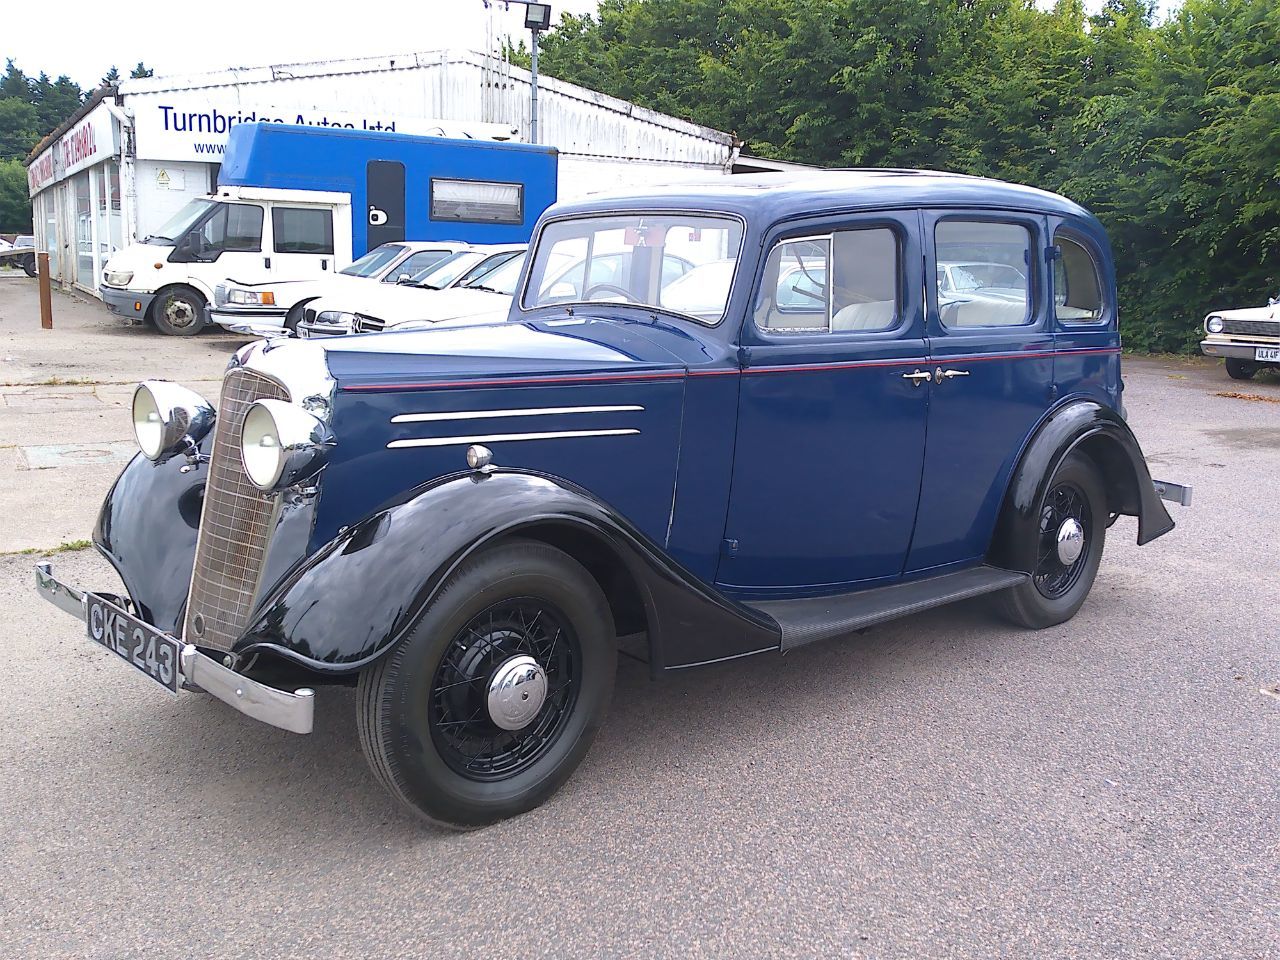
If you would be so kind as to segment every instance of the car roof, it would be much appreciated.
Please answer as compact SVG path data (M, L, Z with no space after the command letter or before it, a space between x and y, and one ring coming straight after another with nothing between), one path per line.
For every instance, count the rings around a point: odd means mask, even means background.
M890 169L812 170L800 173L738 174L596 194L571 203L558 203L548 210L549 216L623 209L651 209L666 208L735 213L747 218L775 221L839 210L894 207L953 206L1026 210L1092 218L1087 210L1065 197L1032 187L962 174L922 170Z

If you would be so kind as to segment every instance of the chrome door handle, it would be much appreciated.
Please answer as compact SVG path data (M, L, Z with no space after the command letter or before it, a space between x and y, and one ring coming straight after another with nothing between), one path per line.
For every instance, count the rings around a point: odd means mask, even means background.
M969 376L971 374L966 370L961 370L949 369L944 371L941 367L935 368L934 377L935 383L941 384L944 378L949 379L957 377Z
M931 378L931 374L917 369L915 372L902 374L902 378L912 381L915 387L920 386L922 382L928 382Z

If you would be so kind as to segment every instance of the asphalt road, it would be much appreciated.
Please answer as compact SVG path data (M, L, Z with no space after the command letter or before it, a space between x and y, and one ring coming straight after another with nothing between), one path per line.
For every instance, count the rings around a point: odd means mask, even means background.
M1127 363L1129 416L1158 476L1195 484L1197 501L1167 538L1137 549L1131 519L1113 526L1094 594L1072 623L1033 634L998 623L975 601L783 656L760 657L650 683L642 665L623 662L611 718L576 777L541 810L466 836L434 832L403 816L368 774L358 746L349 691L321 690L316 733L302 738L255 724L196 694L174 699L82 639L80 625L33 595L30 556L0 557L0 623L6 652L0 719L0 957L817 957L1280 957L1277 770L1280 699L1261 692L1280 680L1276 633L1280 586L1274 539L1280 526L1280 378L1233 385L1218 366L1153 362ZM88 586L113 582L103 563L83 551L57 557L60 572ZM1267 399L1214 396L1233 389Z

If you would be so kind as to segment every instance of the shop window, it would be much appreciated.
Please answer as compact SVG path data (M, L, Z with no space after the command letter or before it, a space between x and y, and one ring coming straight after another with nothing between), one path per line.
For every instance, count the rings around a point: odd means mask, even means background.
M334 249L332 219L330 211L323 209L279 207L274 207L272 213L275 253L332 254Z
M523 222L523 185L516 183L431 179L430 216L432 220L518 224Z
M1058 254L1054 261L1054 301L1057 320L1067 323L1088 323L1098 321L1102 316L1102 304L1101 285L1095 261L1084 245L1060 234L1054 238Z

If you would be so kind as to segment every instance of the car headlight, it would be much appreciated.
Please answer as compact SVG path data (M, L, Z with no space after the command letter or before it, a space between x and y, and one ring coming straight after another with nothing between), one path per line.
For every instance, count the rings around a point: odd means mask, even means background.
M340 311L324 311L317 314L315 318L316 323L343 325L350 327L354 327L356 315L352 313Z
M275 306L275 299L273 291L257 291L238 288L231 288L227 294L227 303L241 305Z
M197 393L179 385L163 381L144 381L136 387L132 403L132 414L135 436L142 453L153 462L161 462L182 451L194 449L208 433L215 421L216 415L213 406Z
M315 474L324 464L333 445L333 437L326 424L317 417L286 401L266 399L253 402L246 415L241 430L241 455L245 471L252 483L262 491L269 492L294 485Z
M133 271L123 270L107 270L104 274L104 278L106 283L111 286L124 287L130 283L134 275Z
M1210 316L1206 321L1205 326L1208 333L1217 334L1222 332L1224 328L1224 323L1221 317L1217 316Z

